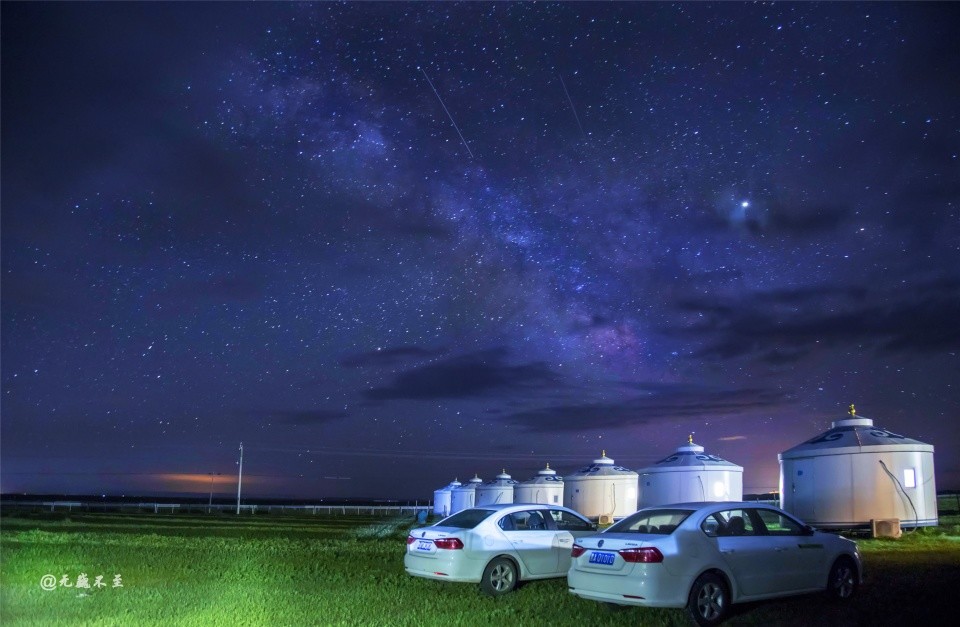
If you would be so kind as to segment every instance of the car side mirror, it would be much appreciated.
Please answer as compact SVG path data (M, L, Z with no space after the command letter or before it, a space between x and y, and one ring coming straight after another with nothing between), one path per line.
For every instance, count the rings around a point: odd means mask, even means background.
M814 535L815 531L811 526L807 525L805 525L803 531L803 535L807 536L811 536Z

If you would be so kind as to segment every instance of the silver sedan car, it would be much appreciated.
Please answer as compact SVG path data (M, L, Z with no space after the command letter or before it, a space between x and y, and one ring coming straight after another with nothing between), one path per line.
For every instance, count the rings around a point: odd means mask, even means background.
M855 542L837 535L816 531L778 508L754 502L715 502L667 505L642 509L598 534L581 538L574 544L568 580L569 592L583 598L620 605L686 608L699 625L715 625L725 620L730 604L821 591L841 601L853 596L862 580L862 562Z
M596 526L580 514L566 507L538 504L511 504L507 505L488 505L464 510L446 518L433 525L412 530L408 537L404 564L406 572L415 576L447 581L479 583L482 591L492 597L508 593L522 580L542 579L567 575L571 561L571 549L576 538L596 533Z

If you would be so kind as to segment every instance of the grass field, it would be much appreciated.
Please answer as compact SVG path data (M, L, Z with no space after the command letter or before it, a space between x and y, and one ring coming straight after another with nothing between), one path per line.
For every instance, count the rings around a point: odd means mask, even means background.
M565 579L532 582L500 600L480 596L475 585L437 582L406 576L402 563L407 529L415 525L412 518L392 519L350 516L202 516L111 514L4 516L0 521L0 619L4 627L26 625L380 625L436 626L505 624L524 625L689 625L683 611L630 608L615 612L567 594ZM960 583L960 520L951 516L938 528L908 532L901 540L858 540L865 560L866 580L857 599L846 605L836 605L816 596L735 606L729 625L870 625L939 624L950 615ZM41 588L41 577L52 574L57 584L51 591ZM80 573L87 575L91 589L75 587ZM122 587L113 587L114 576L120 574ZM72 588L59 585L64 574ZM92 586L100 574L102 587Z

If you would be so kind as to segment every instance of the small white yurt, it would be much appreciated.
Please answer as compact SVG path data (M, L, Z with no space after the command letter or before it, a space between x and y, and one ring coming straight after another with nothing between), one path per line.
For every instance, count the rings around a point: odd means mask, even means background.
M856 415L855 408L851 404L848 418L833 422L831 429L778 455L780 466L780 489L781 507L814 527L839 529L870 526L872 521L890 521L897 518L901 527L937 526L938 522L937 500L934 473L933 446L874 426L873 420Z
M476 496L476 490L484 482L476 475L464 485L454 488L451 492L451 501L450 514L454 514L463 510L474 507Z
M637 473L626 468L615 465L613 460L603 450L601 458L594 460L592 464L564 477L564 505L590 518L597 519L602 523L625 517L637 510L637 499L638 477Z
M674 453L650 466L639 470L639 507L698 501L742 501L742 482L743 468L719 457L706 454L703 446L695 444L691 434L687 443L677 448Z
M500 504L509 504L514 502L514 492L515 486L518 482L512 479L511 475L507 474L504 468L503 472L497 476L495 480L480 485L476 490L476 498L475 505Z
M448 485L434 491L433 510L433 514L445 517L451 513L451 508L452 490L463 485L456 479Z
M563 477L557 475L556 471L550 468L548 462L545 468L539 471L536 476L528 480L521 482L514 486L514 503L531 503L559 505L563 503L564 487Z

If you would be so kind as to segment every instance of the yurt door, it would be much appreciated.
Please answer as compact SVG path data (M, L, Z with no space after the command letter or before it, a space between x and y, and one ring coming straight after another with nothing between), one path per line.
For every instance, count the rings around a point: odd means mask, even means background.
M817 501L815 474L815 466L812 460L798 459L794 464L792 482L793 504L792 513L805 522L809 520L816 520L816 499Z

